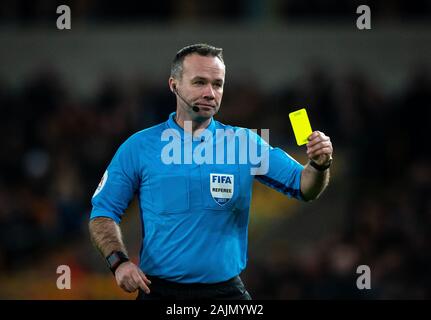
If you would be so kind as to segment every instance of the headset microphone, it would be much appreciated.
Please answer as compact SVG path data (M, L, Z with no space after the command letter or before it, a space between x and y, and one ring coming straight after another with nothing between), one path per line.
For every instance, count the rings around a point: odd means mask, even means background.
M200 108L198 106L194 105L192 105L185 100L179 93L176 87L176 85L173 86L174 91L183 102L196 113L199 112Z

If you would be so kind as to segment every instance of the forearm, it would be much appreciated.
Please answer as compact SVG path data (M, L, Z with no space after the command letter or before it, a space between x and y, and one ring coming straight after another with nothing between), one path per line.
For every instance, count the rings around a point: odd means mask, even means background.
M314 168L308 163L304 168L301 174L301 192L303 196L306 201L310 201L318 198L325 189L329 183L330 173L329 169L323 171L319 171Z
M120 228L112 219L103 217L99 217L94 219L90 221L89 226L90 235L93 242L98 249L105 258L113 251L121 251L127 254L126 249L122 240L122 236Z

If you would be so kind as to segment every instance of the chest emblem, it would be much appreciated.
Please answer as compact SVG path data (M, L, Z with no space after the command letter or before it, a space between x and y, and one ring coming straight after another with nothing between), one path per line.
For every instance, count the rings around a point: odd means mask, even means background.
M213 198L218 204L222 206L226 204L232 197L234 192L234 175L230 174L224 174L210 173L210 186L211 194Z

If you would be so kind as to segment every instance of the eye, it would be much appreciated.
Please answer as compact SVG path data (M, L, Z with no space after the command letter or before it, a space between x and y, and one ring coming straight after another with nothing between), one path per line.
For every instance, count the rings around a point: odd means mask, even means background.
M199 85L204 85L204 81L202 80L198 80L193 83Z

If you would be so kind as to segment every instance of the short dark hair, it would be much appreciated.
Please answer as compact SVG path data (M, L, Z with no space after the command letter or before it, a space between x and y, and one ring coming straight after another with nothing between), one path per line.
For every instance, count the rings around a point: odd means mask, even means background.
M197 44L193 44L185 47L181 49L176 53L175 57L172 62L171 67L171 77L179 79L182 75L184 58L188 55L196 53L202 56L211 56L219 58L224 64L222 52L224 49L215 47L211 45L203 43L199 43Z

